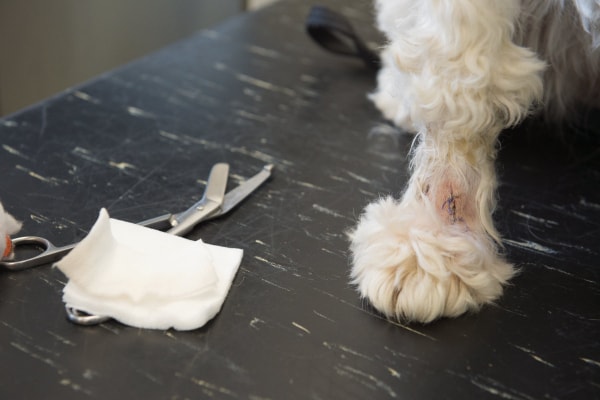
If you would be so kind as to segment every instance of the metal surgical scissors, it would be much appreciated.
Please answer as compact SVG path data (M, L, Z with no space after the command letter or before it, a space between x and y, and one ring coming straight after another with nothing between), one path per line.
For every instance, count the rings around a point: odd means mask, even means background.
M268 179L273 168L272 164L264 166L261 171L229 192L225 193L227 183L229 168L228 164L218 163L212 167L203 197L199 201L183 212L175 214L166 214L137 223L146 227L163 230L174 235L183 236L199 223L222 215L227 213L253 192L264 182ZM17 259L0 261L0 268L16 271L52 263L62 258L79 243L59 247L54 245L46 238L35 236L25 236L12 239L14 249ZM19 249L35 248L39 253L31 257L20 259L18 257Z
M169 233L181 236L187 233L200 222L215 218L227 213L252 193L264 182L268 179L273 168L272 164L264 166L261 171L229 192L225 193L230 165L223 163L212 166L203 197L199 201L183 212L176 214L166 214L140 222L137 224L156 229L165 230ZM17 254L19 247L31 246L38 249L42 252L32 257L11 261L0 261L0 267L15 271L43 265L57 261L75 247L78 243L60 247L55 246L45 238L34 236L26 236L13 239L13 246ZM68 320L78 325L96 325L112 318L106 316L89 314L68 306L66 310Z

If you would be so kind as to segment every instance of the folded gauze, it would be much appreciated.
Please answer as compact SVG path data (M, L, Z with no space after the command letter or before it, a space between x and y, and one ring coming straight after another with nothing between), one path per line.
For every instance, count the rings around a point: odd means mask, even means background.
M109 218L107 211L102 208L98 219L89 233L75 248L56 265L69 279L63 291L63 300L67 306L91 314L111 317L127 325L143 328L189 330L201 327L219 312L240 264L243 254L242 250L209 245L202 242L189 240L135 224Z

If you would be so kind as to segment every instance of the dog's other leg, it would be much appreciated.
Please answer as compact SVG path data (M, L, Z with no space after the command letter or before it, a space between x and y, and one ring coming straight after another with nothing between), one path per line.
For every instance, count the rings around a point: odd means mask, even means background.
M381 54L382 67L377 77L377 90L369 95L370 100L374 103L386 119L391 121L406 133L416 133L416 128L410 116L410 108L405 104L411 100L408 94L410 87L409 76L401 72L395 65L394 54L391 48L386 48Z
M514 273L513 268L498 253L499 235L493 225L492 214L495 204L496 178L494 168L497 136L503 128L517 123L529 113L532 105L542 94L541 74L544 66L532 52L512 43L514 24L518 17L520 0L420 0L381 0L378 12L385 11L387 1L397 6L405 2L404 14L390 24L388 57L392 57L410 101L403 102L418 133L411 166L412 176L400 202L387 198L369 205L351 235L353 259L352 278L362 296L389 317L425 322L444 316L456 316L496 299L502 293L502 286ZM399 99L405 94L381 86L378 91L389 90Z

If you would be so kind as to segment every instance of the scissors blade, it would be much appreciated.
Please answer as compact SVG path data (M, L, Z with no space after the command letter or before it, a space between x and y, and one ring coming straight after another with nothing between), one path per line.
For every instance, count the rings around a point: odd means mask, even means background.
M229 169L229 165L226 163L218 163L213 166L210 173L205 192L203 197L209 200L222 204L224 199L228 179Z
M171 220L172 228L166 232L168 233L181 236L187 233L198 223L219 210L223 203L228 179L229 165L225 163L220 163L214 165L210 173L205 191L202 199L185 211L174 216Z
M260 172L248 179L226 194L222 205L221 206L219 211L208 216L205 220L212 219L227 213L245 199L266 181L271 175L274 166L272 163L264 166Z
M226 194L220 209L202 220L204 221L224 215L244 200L266 181L271 175L274 165L268 164L263 167L260 172L243 182L238 186ZM171 222L184 213L176 214L167 213L160 216L145 220L137 224L154 229L166 231L167 229L172 228Z

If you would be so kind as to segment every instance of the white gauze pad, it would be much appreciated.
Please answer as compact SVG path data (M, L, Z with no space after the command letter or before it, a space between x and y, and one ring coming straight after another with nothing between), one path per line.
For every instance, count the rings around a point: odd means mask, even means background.
M109 218L108 213L102 208L98 219L89 233L69 254L55 265L70 279L63 291L63 300L67 306L92 314L111 317L127 325L143 328L189 330L201 327L219 312L241 262L243 250L209 245L201 241L193 241L131 223Z

